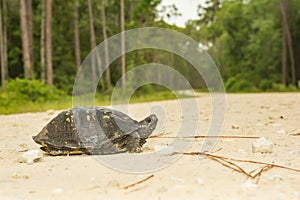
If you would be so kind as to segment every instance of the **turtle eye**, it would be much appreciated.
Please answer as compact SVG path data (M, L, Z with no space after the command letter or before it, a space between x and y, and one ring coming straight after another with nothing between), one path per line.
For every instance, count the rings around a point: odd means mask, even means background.
M152 123L150 122L152 121L150 117L149 117L144 120L148 123Z

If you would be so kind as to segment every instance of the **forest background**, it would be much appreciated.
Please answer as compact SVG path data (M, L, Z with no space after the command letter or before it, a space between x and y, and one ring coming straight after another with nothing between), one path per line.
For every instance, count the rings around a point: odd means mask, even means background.
M164 19L180 15L176 6L160 7L161 0L72 0L65 1L53 0L0 0L0 44L1 76L0 113L11 113L52 109L59 109L71 107L73 86L77 71L83 61L97 44L122 31L140 27L157 27L166 28L184 33L198 42L200 46L210 54L217 66L222 76L227 92L272 92L299 91L300 79L300 0L207 0L198 6L198 19L190 20L182 27L166 23ZM170 66L177 70L186 77L194 88L201 91L207 91L205 83L186 60L172 53L159 50L143 49L128 53L113 62L105 72L97 88L97 104L104 104L109 102L111 93L116 83L125 72L141 64L156 62ZM143 101L173 98L172 93L164 88L157 85L147 85L140 88L135 92L133 101Z

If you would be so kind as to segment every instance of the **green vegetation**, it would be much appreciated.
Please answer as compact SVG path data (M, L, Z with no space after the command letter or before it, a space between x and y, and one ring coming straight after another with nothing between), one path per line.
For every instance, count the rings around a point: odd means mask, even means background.
M37 80L31 80L21 79L17 78L17 79L10 81L7 85L8 91L0 94L0 114L7 114L27 112L38 112L45 111L50 109L57 110L66 109L72 107L72 97L64 92L54 87L51 87ZM139 91L143 90L139 90L133 94L130 99L130 103L136 103L143 102L164 100L171 99L175 99L178 97L169 90L153 91L148 91L147 96ZM104 95L97 94L95 98L95 105L99 106L110 105L111 103L110 99L110 95L102 96ZM184 95L179 95L178 98L185 98L190 96Z
M79 52L79 62L83 61L92 49L91 40L92 32L90 11L92 14L95 40L97 44L106 39L105 32L110 37L121 32L121 6L119 0L81 0L63 1L53 0L51 22L52 66L47 66L48 52L44 33L49 12L45 12L49 6L48 1L33 0L27 1L25 7L21 5L19 0L0 0L0 52L1 70L0 113L9 113L43 111L50 109L64 109L72 106L72 94L74 82L78 68L78 59L75 50ZM184 29L164 22L157 7L162 0L124 0L124 6L125 14L124 18L126 30L141 27L161 27L179 31L191 37L207 50L215 62L223 78L226 92L292 92L299 91L300 75L300 0L208 0L198 8L199 19L188 21ZM136 66L148 63L160 63L172 67L186 77L192 87L200 91L208 92L205 83L188 62L179 56L158 49L141 49L126 54L126 71L130 70ZM96 105L108 105L110 101L110 95L123 73L121 69L122 59L118 58L109 66L110 70L102 78L97 88ZM171 92L156 85L146 85L135 92L130 102L136 102L177 98ZM179 16L176 6L169 6L169 13L165 13L166 17ZM28 48L24 48L24 31L21 27L26 25ZM132 80L143 79L137 73ZM75 45L77 31L79 45ZM25 12L26 21L20 20ZM53 70L53 74L47 72L49 67ZM90 3L93 9L88 9ZM51 82L46 78L51 77ZM77 29L75 24L77 19Z
M6 114L11 113L21 112L38 111L46 110L52 107L59 109L64 107L70 105L71 100L70 96L66 95L66 93L54 87L51 87L37 80L33 80L21 79L17 78L8 82L6 92L0 93L0 113Z
M189 34L196 38L202 38L198 41L211 48L207 49L215 61L223 77L227 92L246 92L269 91L289 91L299 87L297 81L300 77L300 56L299 52L300 46L299 28L300 24L299 0L284 0L276 1L272 0L226 1L211 0L209 5L200 7L201 12L199 20L189 21L188 28L200 27L200 31L194 31ZM283 26L289 28L284 30L285 34L290 33L291 46L288 45L288 41L287 35L283 36ZM283 21L283 15L280 8L282 4L285 9L285 15L287 15L287 21ZM282 59L287 60L284 63Z

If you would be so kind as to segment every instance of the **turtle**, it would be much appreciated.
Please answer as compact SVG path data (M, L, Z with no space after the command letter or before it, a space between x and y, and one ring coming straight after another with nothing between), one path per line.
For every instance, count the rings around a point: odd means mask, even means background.
M78 106L61 112L48 123L33 139L36 143L42 146L40 149L51 155L87 154L98 155L103 155L127 152L134 153L140 153L142 146L146 143L146 139L151 135L156 127L158 120L157 116L153 114L138 122L122 112L116 110L103 107L90 107Z

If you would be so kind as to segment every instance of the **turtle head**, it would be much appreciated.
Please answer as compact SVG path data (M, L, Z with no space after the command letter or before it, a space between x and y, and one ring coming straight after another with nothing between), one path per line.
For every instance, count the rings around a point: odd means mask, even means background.
M141 121L139 122L139 126L138 133L140 137L140 138L147 139L152 133L156 127L158 119L156 115L152 114Z

